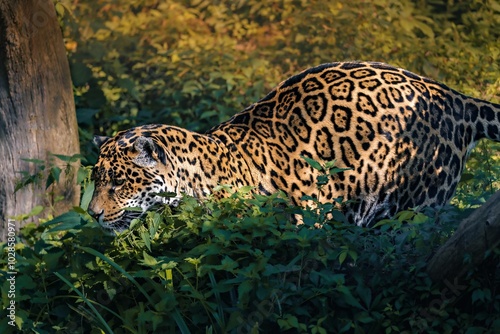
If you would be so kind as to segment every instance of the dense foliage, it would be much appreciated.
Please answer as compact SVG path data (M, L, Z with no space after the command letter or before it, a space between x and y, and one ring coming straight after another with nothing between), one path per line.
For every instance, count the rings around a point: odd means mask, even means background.
M499 249L492 249L483 267L473 269L453 282L431 282L425 271L426 261L447 240L460 219L500 187L500 144L482 142L472 155L452 206L438 213L406 211L370 230L345 224L337 211L331 221L324 214L333 208L327 204L318 211L288 206L281 195L247 197L249 189L243 189L226 200L201 202L186 197L178 209L160 208L117 237L105 235L85 211L92 189L85 167L78 174L84 190L81 207L39 226L28 224L16 238L17 302L16 325L24 331L40 333L111 332L119 333L172 332L245 332L376 333L380 332L479 333L500 331L500 288ZM145 123L167 123L203 132L259 99L281 81L305 68L326 62L357 59L383 61L437 79L462 92L489 100L500 102L500 5L494 0L451 1L443 0L339 0L214 1L194 0L70 0L55 2L66 39L75 92L84 166L94 163L98 153L89 140L94 133L111 135L118 130ZM49 180L38 180L43 173L23 175L20 186L29 186L32 182L56 183L61 170L40 165L40 169L49 170ZM7 277L7 244L1 244L0 276ZM8 282L2 279L2 309L9 303ZM0 333L14 330L3 315L0 321ZM295 213L303 214L305 224L297 228L292 222ZM322 229L312 227L319 222L325 223ZM32 215L44 208L35 208Z
M27 244L17 244L17 266L22 273L18 278L18 324L26 331L48 333L56 330L64 333L89 332L97 328L109 333L183 332L208 333L306 332L315 333L397 333L401 332L450 333L482 333L500 330L499 274L494 265L470 271L466 276L434 285L425 272L426 260L439 245L450 236L455 217L449 212L441 216L439 224L421 214L406 211L393 221L384 221L378 229L368 229L328 220L320 230L314 227L315 222L325 222L324 213L332 210L328 204L319 211L288 207L280 195L247 197L249 189L243 189L231 197L220 201L207 201L202 204L192 198L185 198L177 212L172 213L167 209L149 213L145 221L137 221L132 229L116 237L106 236L82 209L36 227L32 225L24 228L23 235ZM297 212L304 216L304 224L297 228L290 217ZM489 255L489 264L498 262L500 255L498 250ZM0 320L0 326L8 329L5 318Z

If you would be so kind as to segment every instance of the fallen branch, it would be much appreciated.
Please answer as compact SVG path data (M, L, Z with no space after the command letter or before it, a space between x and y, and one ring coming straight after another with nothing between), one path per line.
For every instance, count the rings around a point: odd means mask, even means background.
M462 276L470 267L479 265L483 262L486 252L495 248L500 244L500 191L498 191L480 208L474 211L470 216L463 220L454 234L437 252L430 261L428 265L427 270L431 278L435 281L447 280L451 281L455 278ZM467 254L471 260L464 264L464 259Z

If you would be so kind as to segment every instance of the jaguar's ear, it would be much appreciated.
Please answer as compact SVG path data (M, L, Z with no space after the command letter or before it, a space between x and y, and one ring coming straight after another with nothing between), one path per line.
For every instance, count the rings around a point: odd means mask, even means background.
M93 142L96 146L100 148L106 141L110 139L110 137L105 136L101 136L95 135L93 138Z
M156 144L152 138L142 136L138 136L133 145L135 151L139 153L133 162L139 166L144 167L153 167L158 162L166 163L165 153L163 149Z

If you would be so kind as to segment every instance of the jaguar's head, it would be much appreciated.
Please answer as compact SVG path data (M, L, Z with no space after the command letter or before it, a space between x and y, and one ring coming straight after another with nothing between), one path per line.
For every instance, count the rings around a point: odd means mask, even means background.
M178 204L180 198L180 194L174 197L166 197L161 195L167 192L177 192L172 163L168 156L165 146L158 142L157 130L158 126L144 126L120 132L112 138L108 137L96 136L93 142L101 148L98 160L91 175L95 185L93 197L89 205L89 211L105 230L112 231L121 231L127 229L133 219L138 217L155 204L164 203L174 206ZM126 208L140 208L140 211L128 210Z

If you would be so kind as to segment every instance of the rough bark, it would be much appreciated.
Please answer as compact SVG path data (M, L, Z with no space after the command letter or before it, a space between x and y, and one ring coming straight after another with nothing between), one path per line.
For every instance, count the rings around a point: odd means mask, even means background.
M500 190L490 198L482 207L475 210L470 216L463 220L454 234L438 251L429 262L427 269L429 274L434 281L454 281L461 276L472 266L477 266L482 263L488 250L492 250L500 244ZM464 259L466 255L471 258L469 262L464 264Z
M52 212L44 211L48 213L57 214L78 202L79 190L71 175L64 178L53 188L48 191L52 193L52 198L48 198L44 184L37 186L30 185L14 193L15 184L20 178L19 171L29 171L33 174L33 164L22 160L24 158L45 160L50 165L49 159L60 165L65 165L61 162L50 158L50 153L68 155L79 153L78 135L70 72L61 32L52 0L0 0L0 175L0 240L5 240L7 233L7 220L14 216L29 213L36 205L51 206L54 198L61 195L65 199L55 205ZM16 230L25 222L15 222Z

